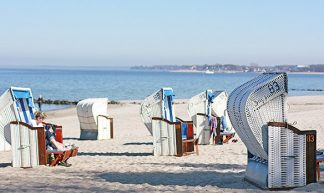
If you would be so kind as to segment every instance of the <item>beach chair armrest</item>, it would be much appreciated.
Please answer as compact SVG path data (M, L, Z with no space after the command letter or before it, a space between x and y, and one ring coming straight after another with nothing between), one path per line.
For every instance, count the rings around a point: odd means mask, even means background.
M16 125L20 124L32 130L44 129L44 127L34 127L24 122L20 121L11 121L10 124L16 124Z
M107 119L109 119L109 116L107 115L97 115L97 117L103 117Z
M208 115L204 113L198 113L195 115L200 116L208 117ZM211 116L212 117L219 118L221 118L213 115L211 115Z
M62 150L59 150L53 149L55 150L46 150L46 154L62 154L66 151Z

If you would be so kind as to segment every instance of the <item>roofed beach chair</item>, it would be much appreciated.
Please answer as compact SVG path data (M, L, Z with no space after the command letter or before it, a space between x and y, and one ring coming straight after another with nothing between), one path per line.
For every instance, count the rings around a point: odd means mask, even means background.
M12 87L5 92L0 98L3 109L1 109L1 131L4 131L5 140L11 145L11 148L13 157L12 166L15 167L35 167L39 165L46 165L48 153L46 152L45 137L45 132L44 127L33 127L28 124L30 120L35 118L34 115L35 110L33 100L31 89L27 88ZM57 136L56 140L62 142L62 126L57 126ZM77 149L73 152L57 152L57 154L61 154L63 155L68 154L71 156L76 154Z
M324 151L317 151L316 157L316 161L317 175L317 180L320 180L320 163L323 162L324 162Z
M108 116L108 98L89 98L78 102L77 107L77 113L80 125L81 132L80 139L88 140L92 140L113 139L113 118Z
M287 123L287 108L286 97L288 93L288 82L286 73L265 73L238 87L230 94L227 107L230 119L237 133L247 147L248 153L248 163L245 178L249 181L263 188L276 189L303 186L309 183L316 182L316 169L315 165L316 157L316 130L301 131Z
M194 153L196 148L196 153L198 154L198 147L195 140L193 133L193 125L192 121L184 121L178 118L176 118L173 105L174 95L172 88L162 88L153 94L149 96L142 102L141 107L140 113L144 123L150 133L153 137L154 155L156 156L169 155L173 155L180 156L189 154Z
M209 89L191 98L188 105L188 111L189 115L193 121L194 126L194 132L197 139L198 137L198 144L209 144L211 140L214 144L221 144L224 142L226 143L235 133L231 123L228 116L226 107L228 96L225 91L213 91ZM227 137L223 140L224 136Z

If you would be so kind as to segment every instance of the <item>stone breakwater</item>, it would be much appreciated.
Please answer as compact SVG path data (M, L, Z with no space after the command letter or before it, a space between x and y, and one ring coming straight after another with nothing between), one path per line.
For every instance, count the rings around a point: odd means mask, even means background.
M78 105L76 104L80 101L63 100L59 100L45 99L42 98L42 99L37 98L39 99L34 99L34 103L37 104L46 104L63 105ZM121 103L118 101L112 100L107 103L109 104L117 104Z

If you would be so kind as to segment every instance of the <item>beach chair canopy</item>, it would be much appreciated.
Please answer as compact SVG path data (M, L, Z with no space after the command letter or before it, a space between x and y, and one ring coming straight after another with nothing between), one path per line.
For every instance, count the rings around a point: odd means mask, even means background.
M205 114L209 116L214 115L212 116L221 117L226 116L227 112L227 106L228 94L224 91L214 91L214 92L210 89L207 90L202 92L197 95L196 95L189 100L188 109L189 116L192 118L198 113Z
M194 96L189 100L188 109L189 116L190 116L192 120L194 120L194 116L196 116L198 112L199 113L206 114L206 115L211 116L212 112L211 110L211 106L214 100L215 96L211 89L199 93L199 94Z
M213 91L209 89L205 91L204 91L193 97L189 100L188 109L189 116L190 116L193 121L194 119L194 115L195 117L198 113L207 115L210 120L211 115L212 116L218 117L222 118L223 122L227 124L226 128L231 129L232 125L229 119L227 111L227 106L228 94L224 91ZM196 124L195 121L194 124Z
M20 121L28 123L34 118L34 114L35 110L34 106L32 93L30 88L11 87L2 94L0 98L0 111L1 115L0 122L0 151L5 151L10 150L10 144L11 139L10 134L10 127L9 123L12 121Z
M144 99L144 100L141 105L140 112L142 119L144 123L151 135L153 134L152 131L152 117L159 117L167 120L171 122L175 122L176 120L173 107L173 100L174 96L172 88L162 88L155 92L151 95Z
M236 131L246 146L249 152L265 160L268 160L268 132L267 123L271 121L278 122L285 122L287 118L286 98L288 91L288 86L287 75L284 73L265 73L242 85L235 89L230 95L227 108L232 123Z
M227 92L223 91L214 91L213 93L214 97L212 98L214 98L211 104L211 110L212 115L216 116L217 117L221 117L226 116L227 112L227 106L228 96Z
M81 133L80 138L83 139L107 139L112 138L110 123L110 119L111 120L108 116L108 98L89 98L78 102L77 107L77 113L80 125Z

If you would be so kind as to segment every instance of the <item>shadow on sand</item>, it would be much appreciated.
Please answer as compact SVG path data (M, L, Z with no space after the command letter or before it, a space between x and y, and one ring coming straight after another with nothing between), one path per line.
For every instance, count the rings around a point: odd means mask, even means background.
M232 172L201 171L192 171L194 172L176 173L154 172L141 172L137 173L131 172L121 173L115 172L111 172L100 174L97 177L101 178L109 182L116 182L124 184L132 184L136 185L141 184L148 184L154 186L164 185L167 186L213 186L222 188L243 189L258 189L258 188L249 183L244 181L244 176L245 172L240 172L236 173Z
M0 168L9 167L10 165L10 168L12 164L10 163L0 163Z
M63 137L63 140L81 140L79 138L67 137Z
M203 164L185 163L149 163L150 165L154 165L163 167L168 166L176 166L186 168L200 168L214 170L233 170L231 169L244 170L245 172L246 166L247 165L229 164ZM145 164L144 162L143 164Z
M153 142L129 142L131 143L126 143L122 145L153 145Z
M79 151L78 156L151 156L154 154L150 153L139 153L123 152L80 152Z

